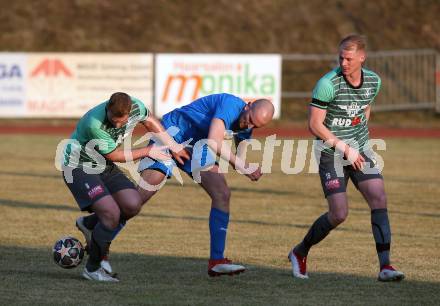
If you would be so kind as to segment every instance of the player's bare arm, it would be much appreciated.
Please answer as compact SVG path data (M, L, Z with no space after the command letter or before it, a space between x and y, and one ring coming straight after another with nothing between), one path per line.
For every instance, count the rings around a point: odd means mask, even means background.
M125 162L133 160L137 160L146 157L150 157L154 159L165 160L169 159L172 157L164 151L164 147L149 145L150 146L130 150L131 152L127 156L123 149L117 149L108 154L102 155L108 160L114 162Z
M365 116L367 121L369 121L370 116L371 112L371 106L369 106L371 105L367 106L365 110L364 109Z
M146 120L141 123L148 131L154 133L164 145L170 149L173 156L180 164L184 164L184 160L188 160L190 158L188 153L185 149L183 145L179 144L167 133L162 125L159 120L154 117L155 116L150 115Z
M324 125L324 121L326 116L327 111L325 109L321 109L317 107L309 106L309 115L308 126L311 133L332 147L336 148L343 152L345 157L351 162L353 167L357 170L361 170L365 161L364 157L356 150L337 137Z

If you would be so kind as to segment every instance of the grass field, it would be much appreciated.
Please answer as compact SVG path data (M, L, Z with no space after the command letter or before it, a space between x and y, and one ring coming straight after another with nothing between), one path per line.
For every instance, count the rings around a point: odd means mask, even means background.
M376 281L378 266L370 225L370 215L366 204L351 185L349 190L350 214L346 222L311 252L308 261L310 279L306 281L293 279L286 256L291 246L302 238L310 224L326 209L317 174L286 175L280 171L279 154L277 150L272 174L267 174L256 184L235 173L227 174L232 191L231 218L226 255L247 266L247 273L234 277L209 278L206 273L209 244L208 226L209 200L201 188L186 178L183 187L173 179L144 207L142 213L131 221L112 246L111 262L121 279L119 284L105 284L85 281L79 276L84 265L72 270L63 270L54 264L51 257L51 245L62 235L69 234L84 240L73 224L80 213L54 165L55 148L61 136L40 136L12 135L0 137L0 214L1 218L0 243L0 304L96 304L257 305L315 304L412 305L440 303L440 187L440 142L436 140L414 139L387 139L387 151L378 153L385 159L384 173L389 202L390 219L393 232L392 255L393 263L407 275L402 283L380 283ZM260 155L254 153L251 159L258 160Z

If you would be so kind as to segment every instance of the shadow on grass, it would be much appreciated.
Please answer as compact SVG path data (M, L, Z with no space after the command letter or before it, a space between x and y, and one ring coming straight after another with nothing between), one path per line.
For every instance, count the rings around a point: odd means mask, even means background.
M55 204L36 203L32 202L20 201L4 199L0 199L0 206L3 206L16 208L41 209L48 209L62 211L78 212L80 215L79 209L73 206L77 204L72 204L71 206ZM293 228L308 229L311 224L296 224L290 223L270 222L259 220L240 219L238 218L231 219L230 223L266 226L272 226ZM194 216L181 216L166 214L157 214L142 212L134 218L172 219L207 222L208 216L204 217ZM395 233L392 235L396 236L414 238L426 238L437 239L439 236L431 235L419 235L403 233ZM372 232L351 228L339 227L334 230L335 231L363 233L370 233Z
M310 194L305 193L298 190L288 191L269 188L258 188L234 187L230 187L233 192L254 193L267 195L268 194L280 196L306 196L310 197ZM34 178L47 178L61 180L62 178L61 172L59 175L50 174L30 173L17 172L9 171L0 171L0 176L14 176ZM199 185L191 181L189 183L185 183L183 186L179 183L174 181L169 181L165 184L168 186L187 188L200 188Z
M286 196L297 197L310 198L313 196L308 193L301 192L301 190L294 190L296 189L290 191L273 189L274 188L264 188L238 187L230 186L231 191L235 193L236 192L258 194L270 195L277 196ZM46 178L61 179L61 175L27 173L7 171L0 171L0 175L13 176L33 177L38 178ZM415 216L426 218L440 218L440 213L418 212L408 212L392 210L394 211L390 212L394 215ZM183 187L180 183L173 181L169 181L165 184L168 186L171 186L175 188L201 188L196 184L192 182L186 183ZM351 207L349 210L369 213L370 210L365 202L365 208L361 208ZM310 203L307 205L322 206L321 201L319 201L314 204ZM314 196L321 198L321 193L317 192Z
M315 196L321 200L322 194L319 192L313 195L303 192L300 190L295 190L294 185L291 191L272 189L274 188L256 188L238 187L230 186L230 188L233 193L238 192L245 193L260 194L276 196L280 196L301 197L310 199ZM51 178L61 180L61 175L28 173L5 171L0 171L0 176L5 175L40 178ZM440 213L420 212L408 212L393 210L392 209L391 214L395 215L412 216L416 216L424 218L440 218ZM193 182L187 183L183 186L174 181L170 181L165 184L175 188L201 188ZM365 208L361 208L351 207L349 210L369 213L370 211L365 202ZM322 201L312 201L308 206L317 206L322 207ZM51 208L58 207L58 209L76 209L74 208L69 208L53 205L48 205L51 207L44 207L47 208ZM4 201L1 198L0 201Z
M109 284L86 281L79 277L84 265L72 270L63 270L52 262L50 249L26 248L0 245L0 288L2 304L106 304L148 304L187 305L250 305L323 304L327 305L338 304L433 304L438 293L439 283L407 280L399 283L381 283L370 277L337 273L327 273L311 272L311 279L305 281L291 278L289 266L283 268L275 268L247 265L248 271L241 275L230 277L208 278L206 271L206 259L116 253L112 253L113 268L120 273L121 283Z
M62 177L61 173L57 174L58 175L53 174L37 173L39 174L34 173L24 172L2 171L0 171L0 176L4 175L5 176L17 176L21 177L38 178L45 178L58 179L62 179Z

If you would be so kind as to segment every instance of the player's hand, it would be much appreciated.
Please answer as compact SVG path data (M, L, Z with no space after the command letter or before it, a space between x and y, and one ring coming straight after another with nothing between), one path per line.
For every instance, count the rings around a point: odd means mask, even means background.
M365 160L365 158L355 149L347 145L345 150L344 153L345 158L351 163L352 167L356 170L362 170L364 166Z
M263 175L261 171L261 167L257 167L253 172L245 174L247 177L253 181L256 181Z
M150 145L149 145L145 148L147 151L146 157L147 156L156 160L169 160L171 159L171 155L168 153L167 148L166 146L158 146L154 144Z
M179 164L183 165L185 161L190 159L190 155L188 151L184 148L181 149L181 150L177 152L173 151L171 153L173 157Z

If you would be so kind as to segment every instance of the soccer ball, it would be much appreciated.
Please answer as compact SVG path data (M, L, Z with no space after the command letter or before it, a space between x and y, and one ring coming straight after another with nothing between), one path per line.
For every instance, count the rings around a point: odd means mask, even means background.
M63 268L68 269L74 268L78 266L81 262L84 256L84 249L80 241L76 238L69 236L60 238L54 245L53 248L53 258L56 264Z

